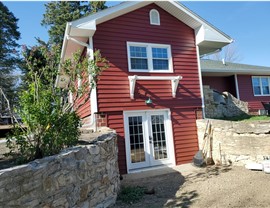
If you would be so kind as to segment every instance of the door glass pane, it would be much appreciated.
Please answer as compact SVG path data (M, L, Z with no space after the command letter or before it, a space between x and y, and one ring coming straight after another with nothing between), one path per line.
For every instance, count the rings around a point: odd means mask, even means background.
M167 147L164 126L164 116L162 115L153 115L151 116L152 130L153 136L154 154L154 158L157 160L162 159L166 159L167 157Z
M134 163L143 162L145 161L145 157L144 142L143 135L142 120L142 116L136 116L132 117L129 117L129 126L130 142L131 158L131 162Z

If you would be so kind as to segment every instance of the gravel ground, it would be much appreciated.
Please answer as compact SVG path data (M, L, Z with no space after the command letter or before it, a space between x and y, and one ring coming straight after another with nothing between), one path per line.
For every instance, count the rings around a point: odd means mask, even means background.
M270 193L268 193L270 186L270 174L267 174L261 171L254 171L248 170L243 167L237 167L233 166L227 167L221 167L214 166L210 167L202 168L195 172L184 175L176 171L172 173L136 180L121 181L121 186L142 186L150 189L154 188L155 194L144 196L141 201L131 205L118 201L114 207L115 208L122 208L126 207L133 208L138 207L142 208L161 207L184 207L199 208L203 207L212 208L216 207L219 208L246 207L254 208L258 207L270 207Z

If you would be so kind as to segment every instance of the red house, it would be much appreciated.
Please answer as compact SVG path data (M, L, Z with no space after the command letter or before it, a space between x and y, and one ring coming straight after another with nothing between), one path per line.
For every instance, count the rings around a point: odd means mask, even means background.
M95 89L91 90L91 97L89 101L79 113L84 121L85 127L94 128L104 126L115 129L118 135L119 159L119 167L122 174L165 165L171 166L191 162L194 155L198 149L196 125L195 120L200 117L203 108L202 93L202 82L200 68L200 56L215 51L232 42L231 38L179 3L171 1L163 1L155 2L143 1L141 2L126 2L67 24L62 51L62 59L69 58L76 50L85 48L91 59L94 50L99 49L101 53L110 63L110 67L102 73Z
M205 60L201 59L201 66L203 85L209 85L211 88L223 93L225 91L229 92L240 100L248 102L249 107L249 111L253 113L258 114L264 109L262 102L270 103L270 67L257 66L251 65L209 60Z

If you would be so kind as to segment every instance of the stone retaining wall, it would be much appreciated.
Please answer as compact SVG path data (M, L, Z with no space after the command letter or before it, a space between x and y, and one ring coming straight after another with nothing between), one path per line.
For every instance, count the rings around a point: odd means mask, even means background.
M120 184L117 157L118 152L117 148L116 133L108 133L100 137L92 144L71 148L64 151L57 155L33 161L31 163L7 169L0 170L0 207L40 207L44 208L59 207L107 207L115 203Z
M220 93L213 91L210 87L206 85L207 86L203 86L204 97L205 109L205 114L207 118L216 118L231 117L238 116L249 113L248 104L247 102L244 102L236 98L231 94L227 92Z
M213 159L216 164L228 164L241 165L246 164L252 162L261 162L264 156L270 156L270 122L263 121L245 122L240 122L226 121L210 119L210 121L213 130L212 135L212 149L213 147L212 155ZM206 118L201 120L197 120L197 124L199 144L200 149L202 149L203 139L207 122ZM206 149L210 150L209 141L206 145Z

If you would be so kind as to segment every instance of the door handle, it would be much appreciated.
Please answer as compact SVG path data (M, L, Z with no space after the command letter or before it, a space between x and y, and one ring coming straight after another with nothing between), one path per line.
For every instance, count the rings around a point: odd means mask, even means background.
M152 144L152 138L153 137L149 136L149 143Z

